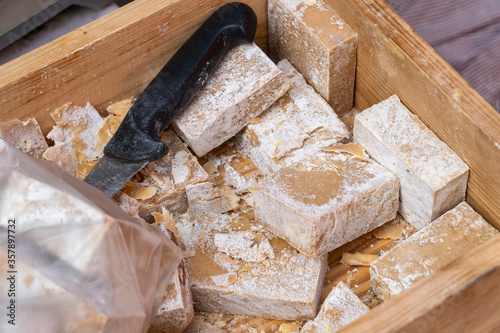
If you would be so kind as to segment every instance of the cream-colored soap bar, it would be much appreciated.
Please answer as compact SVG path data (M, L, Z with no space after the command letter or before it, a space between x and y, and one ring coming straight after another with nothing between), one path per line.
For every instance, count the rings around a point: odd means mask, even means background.
M185 260L182 260L177 269L172 275L161 305L147 332L150 333L181 333L189 324L194 315L194 312L189 280ZM177 246L181 245L176 235L163 224L160 224L160 228Z
M301 74L286 60L278 62L278 67L285 73L294 85L288 92L257 118L252 121L243 132L239 138L239 143L250 155L260 170L267 174L271 174L283 166L289 165L301 160L306 155L315 155L321 147L335 145L349 137L348 130L325 100L308 85Z
M367 109L355 117L354 130L354 140L366 149L370 157L386 167L397 175L401 182L401 203L399 211L404 218L417 229L421 229L445 212L464 200L469 170L468 166L415 115L410 112L400 101L398 96L394 95L386 100Z
M444 214L425 228L419 231L386 253L378 259L371 263L370 272L370 285L378 296L386 300L400 293L421 279L437 271L474 248L498 234L497 230L489 224L465 202L461 202L458 206Z
M300 251L311 257L321 256L395 218L398 209L399 181L392 173L364 155L363 148L353 143L327 148L322 153L294 165L282 168L272 175L268 176L259 184L254 195L256 210L256 216L268 229L284 239Z
M188 258L188 265L191 278L193 298L196 310L200 311L233 314L275 319L302 320L313 318L316 314L324 276L327 268L326 256L316 259L312 259L300 253L283 241L256 224L245 218L223 214L218 215L208 214L198 219L188 247L188 252L192 250L193 256Z
M201 156L222 144L233 136L286 92L290 88L290 83L287 78L256 44L245 44L233 48L225 57L205 86L193 99L183 112L173 122L173 127L180 137L191 146L196 155Z
M338 331L343 327L356 320L368 312L369 308L359 299L349 287L342 282L339 282L335 288L330 293L325 300L317 317L313 320L307 322L302 328L301 333L332 333Z
M42 133L38 123L33 117L24 122L16 119L6 122L0 122L0 138L13 145L20 150L37 158L42 158L42 154L48 149L48 145Z
M272 56L279 59L287 58L304 76L307 80L328 102L340 116L349 111L353 104L357 42L357 34L322 0L309 1L291 0L270 0L268 4L269 26L269 47Z

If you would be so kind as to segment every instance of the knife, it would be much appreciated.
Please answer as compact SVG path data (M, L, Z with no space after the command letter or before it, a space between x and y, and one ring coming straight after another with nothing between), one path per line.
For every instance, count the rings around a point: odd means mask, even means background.
M130 109L117 131L104 148L104 155L84 180L89 184L100 189L107 195L111 197L133 176L149 162L162 158L168 153L168 146L159 139L159 134L187 105L215 70L226 53L233 47L240 44L252 42L256 31L257 19L253 10L246 4L234 2L221 7L211 15L179 49L145 89Z

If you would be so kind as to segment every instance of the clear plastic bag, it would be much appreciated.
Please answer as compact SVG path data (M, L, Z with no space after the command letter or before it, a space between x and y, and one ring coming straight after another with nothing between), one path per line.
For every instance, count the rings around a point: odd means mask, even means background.
M35 332L40 333L79 332L146 332L161 303L171 274L177 268L182 256L181 251L159 229L144 222L130 218L109 198L100 191L71 176L54 163L37 160L25 155L0 139L0 268L0 306L3 310L0 322L0 332Z

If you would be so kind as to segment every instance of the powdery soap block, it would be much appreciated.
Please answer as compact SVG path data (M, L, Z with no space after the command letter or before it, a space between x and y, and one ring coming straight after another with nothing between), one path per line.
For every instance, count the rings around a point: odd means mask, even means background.
M293 0L270 0L268 4L269 26L269 47L272 56L281 59L286 58L304 75L307 80L328 102L340 116L349 111L353 104L357 42L357 35L352 28L348 25L322 0L307 1Z
M294 85L290 90L257 118L252 121L238 138L239 144L251 155L252 159L260 170L267 174L271 174L283 166L289 165L301 160L305 154L315 155L321 147L335 145L344 140L349 138L348 130L329 105L311 86L307 84L303 76L286 60L278 62L278 67L286 74Z
M267 228L302 252L313 258L321 256L395 218L399 202L399 181L395 175L366 156L362 148L353 143L326 148L322 153L294 165L285 167L262 180L255 190L254 197L256 208L256 217Z
M397 96L393 95L386 100L367 109L355 117L354 130L354 141L363 146L372 158L392 171L399 177L401 183L400 206L399 212L408 222L418 229L423 228L436 218L459 203L464 200L469 170L468 166L443 142L413 114L402 104Z
M312 259L300 253L283 241L256 224L244 218L237 216L207 214L197 220L187 250L193 252L187 261L191 278L193 298L196 310L200 311L233 314L274 319L303 320L313 318L316 314L323 281L327 266L326 256L316 259Z
M356 320L368 312L369 308L359 299L349 287L342 282L339 282L335 288L330 293L325 300L317 317L313 320L307 322L302 328L301 333L321 333L325 332L332 333L338 331L343 327Z
M148 333L181 333L189 324L194 316L194 312L189 279L184 258L172 275L161 305L148 330ZM180 248L180 242L174 232L167 228L165 223L160 223L159 227L167 236L171 240Z
M370 285L376 294L385 300L397 295L408 288L421 279L437 271L476 247L498 234L497 230L489 224L465 202L461 202L458 206L441 216L425 228L419 231L371 263L370 272Z
M14 146L25 153L37 158L41 159L44 152L48 149L48 145L36 119L31 118L24 122L17 119L5 122L0 122L0 138Z
M199 156L204 155L233 136L286 92L290 87L290 82L286 77L256 44L245 44L233 48L225 57L206 84L181 114L172 123L175 130L178 134L192 149Z

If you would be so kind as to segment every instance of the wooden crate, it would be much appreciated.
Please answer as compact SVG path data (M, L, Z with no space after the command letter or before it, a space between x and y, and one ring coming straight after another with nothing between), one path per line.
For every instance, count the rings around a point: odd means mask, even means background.
M38 119L45 135L54 124L47 111L67 102L82 104L89 102L101 109L113 102L132 96L137 96L166 61L208 15L228 0L138 0L106 16L0 67L0 121L34 116ZM356 80L355 104L359 111L395 94L468 164L471 170L466 200L493 225L500 227L500 115L382 0L326 0L359 34L358 62ZM373 310L359 320L344 328L342 332L492 332L500 329L500 235L421 282L414 287ZM244 0L256 11L259 21L256 43L267 50L267 0Z

